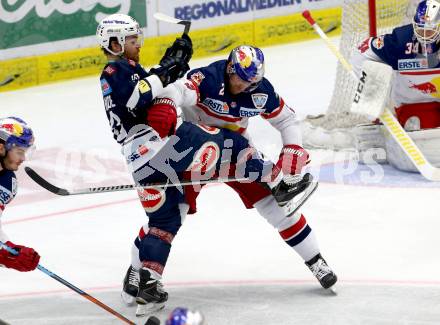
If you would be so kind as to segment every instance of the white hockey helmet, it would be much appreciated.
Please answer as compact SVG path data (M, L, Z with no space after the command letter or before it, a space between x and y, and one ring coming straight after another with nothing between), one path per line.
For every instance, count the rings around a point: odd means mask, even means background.
M418 40L423 44L430 44L436 42L440 39L440 3L436 0L424 0L417 5L416 13L413 20L413 24L414 32Z
M96 32L96 36L101 47L105 49L110 53L114 55L120 55L124 52L124 48L126 37L134 35L138 35L138 41L142 46L143 38L143 34L141 29L137 21L133 18L127 15L123 14L113 14L103 19L99 24ZM110 42L111 38L116 38L122 49L120 52L113 52L110 48Z

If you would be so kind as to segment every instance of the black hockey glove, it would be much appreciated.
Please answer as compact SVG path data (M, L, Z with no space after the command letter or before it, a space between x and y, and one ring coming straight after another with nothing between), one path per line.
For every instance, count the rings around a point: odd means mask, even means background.
M175 57L165 57L160 61L159 65L153 67L149 72L158 76L161 80L164 87L174 82L178 79L182 78L189 69L189 64L182 59Z
M187 34L183 34L182 37L176 39L172 45L172 46L168 47L166 51L162 60L168 57L173 57L182 59L187 63L189 62L192 56L193 52L193 47L191 39Z

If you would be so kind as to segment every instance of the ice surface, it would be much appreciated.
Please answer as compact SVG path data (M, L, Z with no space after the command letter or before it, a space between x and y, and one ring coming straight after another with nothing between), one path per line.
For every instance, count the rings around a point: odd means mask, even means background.
M283 243L276 232L253 210L246 210L233 191L223 185L212 185L203 190L198 201L198 214L188 217L174 242L163 281L171 296L166 309L157 315L163 320L171 309L181 305L200 309L205 314L209 325L310 324L440 324L439 237L438 187L420 187L421 180L412 174L394 173L382 182L367 186L344 178L339 182L328 175L348 159L345 153L335 154L323 151L313 151L312 160L322 162L322 157L329 157L338 163L324 166L321 186L302 210L316 233L324 256L339 276L338 295L334 296L322 290L297 254ZM146 218L134 192L124 192L73 197L57 197L39 188L24 173L19 172L19 195L5 211L2 218L3 227L13 242L25 244L36 248L42 256L41 264L133 320L135 309L123 306L119 298L120 284L129 264L131 244ZM58 185L86 186L129 182L118 147L112 138L103 108L98 76L0 94L1 116L15 115L24 118L35 130L38 150L31 165ZM0 268L0 318L13 324L119 324L119 320L47 276L41 272L22 273ZM325 112L332 90L336 61L320 40L263 49L267 59L267 76L287 102L302 116ZM270 156L277 157L281 139L265 120L254 118L249 129L257 146ZM192 67L206 64L213 59L192 62Z

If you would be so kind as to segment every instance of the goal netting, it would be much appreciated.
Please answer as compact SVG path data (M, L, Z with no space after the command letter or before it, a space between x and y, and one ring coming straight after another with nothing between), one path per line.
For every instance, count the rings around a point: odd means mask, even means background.
M411 0L343 0L342 11L342 30L339 49L343 56L349 60L354 49L364 40L369 37L384 34L391 31L395 27L410 23L415 12L416 7L419 1ZM357 82L353 78L350 73L345 70L342 65L338 63L332 99L325 115L307 117L303 124L303 135L305 147L339 149L354 147L354 140L350 130L356 125L370 122L364 117L350 112L350 108Z

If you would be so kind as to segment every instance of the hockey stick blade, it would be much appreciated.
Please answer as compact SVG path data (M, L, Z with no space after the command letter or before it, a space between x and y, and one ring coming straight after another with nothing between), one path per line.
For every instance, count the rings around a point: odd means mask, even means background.
M102 187L95 187L78 189L70 190L58 187L50 183L38 174L36 171L29 167L25 167L25 171L29 176L33 180L39 185L45 189L55 194L63 196L74 195L111 192L131 190L138 188L139 187L131 184L123 185L118 185ZM211 183L220 183L233 182L248 181L248 178L214 178L212 179L190 180L182 180L177 183L159 182L146 184L142 187L139 188L154 187L159 187L163 188L184 186L189 185L199 185Z
M55 194L63 196L70 195L70 193L66 190L53 185L47 181L43 178L31 168L26 166L24 169L25 169L25 171L32 180L42 187L51 192Z
M191 25L191 21L185 20L176 19L176 18L158 12L153 15L156 20L162 21L175 24L180 24L185 26L184 33L184 34L188 34Z
M303 194L299 199L295 200L294 201L295 198L290 201L285 205L282 207L285 212L285 216L289 217L293 216L306 202L316 190L318 186L318 182L311 182L309 186L302 192Z

